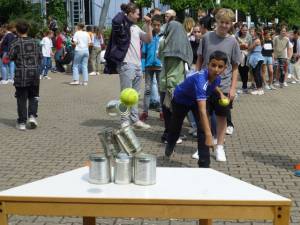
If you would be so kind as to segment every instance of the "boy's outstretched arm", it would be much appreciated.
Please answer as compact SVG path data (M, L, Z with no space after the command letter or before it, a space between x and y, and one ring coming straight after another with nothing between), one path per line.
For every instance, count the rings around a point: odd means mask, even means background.
M218 87L216 87L215 90L215 92L219 95L220 99L226 98L226 97L223 93L221 89Z
M213 140L209 123L209 121L206 108L206 100L198 100L197 102L199 114L200 118L199 117L200 125L201 125L203 130L205 134L205 145L209 146L209 147L213 146Z

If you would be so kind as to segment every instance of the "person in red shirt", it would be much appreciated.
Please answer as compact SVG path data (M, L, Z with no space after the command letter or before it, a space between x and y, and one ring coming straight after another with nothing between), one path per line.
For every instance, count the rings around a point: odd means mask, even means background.
M55 46L56 50L54 57L56 66L56 71L61 72L65 72L65 70L63 66L59 63L61 60L63 56L64 50L64 44L65 38L64 34L60 31L58 31L55 42Z

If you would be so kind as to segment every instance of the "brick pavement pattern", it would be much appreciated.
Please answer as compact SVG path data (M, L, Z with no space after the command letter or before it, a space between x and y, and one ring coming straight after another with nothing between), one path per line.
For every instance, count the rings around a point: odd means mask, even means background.
M41 80L39 112L38 122L40 126L35 130L19 131L15 129L16 117L16 101L14 97L14 89L12 85L0 85L0 190L6 189L71 170L83 166L91 153L102 149L96 133L103 127L108 126L118 127L118 119L108 117L105 112L105 105L110 100L119 98L119 79L117 75L91 77L88 86L71 86L67 83L71 81L70 75L50 74L53 80ZM296 163L300 163L300 85L296 84L282 90L267 92L262 96L244 95L238 98L234 105L233 118L235 125L234 135L226 137L226 149L228 161L224 163L219 163L212 159L212 168L284 196L293 199L293 205L291 219L291 225L300 225L300 178L293 176L293 167ZM160 143L160 137L163 125L157 112L150 112L149 121L153 128L149 130L136 132L146 152L157 154L159 166L187 167L197 167L196 161L190 157L196 148L195 138L189 137L187 141L176 147L176 152L169 163L162 160L164 144ZM192 220L167 220L123 218L97 218L97 223L105 225L195 225L199 222ZM14 216L9 219L11 225L77 225L82 223L82 218L66 217L28 217ZM270 224L270 221L259 221L255 222L243 221L214 221L215 225L229 225L238 224L247 225ZM188 129L186 125L183 132L187 133Z

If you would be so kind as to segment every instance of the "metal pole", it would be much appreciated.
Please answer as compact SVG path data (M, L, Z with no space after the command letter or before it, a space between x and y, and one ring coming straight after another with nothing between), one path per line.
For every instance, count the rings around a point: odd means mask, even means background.
M46 15L47 17L46 4L46 0L40 0L41 10L41 17L44 18L44 23L45 27L47 24L47 20Z

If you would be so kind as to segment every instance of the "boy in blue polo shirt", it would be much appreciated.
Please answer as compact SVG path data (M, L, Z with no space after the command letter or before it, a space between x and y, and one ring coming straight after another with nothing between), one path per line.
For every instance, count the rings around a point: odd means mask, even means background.
M227 56L224 52L216 51L211 54L208 65L208 68L195 73L190 76L175 88L172 104L172 116L167 139L167 144L165 150L165 156L170 157L173 152L176 142L179 137L183 122L186 115L190 110L192 111L196 120L198 139L198 150L199 158L198 163L199 167L209 167L210 163L210 156L209 147L213 146L213 138L211 132L207 110L207 105L206 103L208 98L213 92L217 92L220 98L221 99L226 98L219 88L221 81L220 75L223 74L226 67L227 60Z

